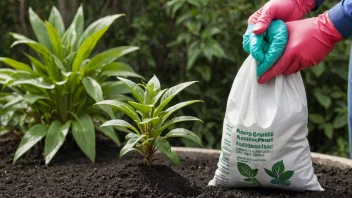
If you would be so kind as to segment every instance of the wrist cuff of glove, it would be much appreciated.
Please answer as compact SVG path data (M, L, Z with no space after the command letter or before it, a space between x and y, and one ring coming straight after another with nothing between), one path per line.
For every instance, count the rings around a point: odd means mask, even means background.
M345 39L351 36L352 34L352 19L351 17L344 8L344 1L342 1L336 5L328 11L329 16L334 26L338 31Z

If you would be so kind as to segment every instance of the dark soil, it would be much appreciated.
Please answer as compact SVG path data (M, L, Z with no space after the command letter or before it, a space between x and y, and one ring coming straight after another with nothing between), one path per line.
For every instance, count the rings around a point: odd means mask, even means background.
M77 149L72 150L62 149L47 168L44 164L41 146L33 149L27 154L22 157L16 165L12 165L12 161L18 142L9 142L5 143L0 141L0 197L12 198L23 197L119 197L146 197L153 198L164 197L168 198L181 197L213 198L240 197L304 197L333 198L352 197L352 169L346 170L334 169L330 167L314 165L316 173L325 192L311 192L299 193L282 191L274 189L227 189L216 187L207 187L207 184L214 174L218 160L218 156L202 156L197 160L181 158L182 165L177 167L172 165L162 156L158 156L153 167L147 167L142 164L142 158L137 155L126 156L118 160L118 148L108 142L98 142L97 159L95 164L90 163L84 155Z

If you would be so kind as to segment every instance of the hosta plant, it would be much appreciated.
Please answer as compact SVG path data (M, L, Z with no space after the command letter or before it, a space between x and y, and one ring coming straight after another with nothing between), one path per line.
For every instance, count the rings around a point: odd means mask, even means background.
M183 107L202 101L198 100L192 100L179 103L167 108L166 107L175 96L181 91L195 82L185 82L170 88L161 90L160 82L155 75L147 84L137 84L125 78L117 78L127 85L135 99L135 101L128 101L127 103L117 100L107 100L99 102L96 104L111 106L121 111L131 119L133 120L134 125L124 120L118 119L111 120L104 123L101 128L114 126L117 127L123 127L129 130L129 132L126 137L127 141L126 145L120 150L120 157L131 151L135 151L141 154L149 167L152 163L154 154L158 150L176 165L180 164L180 161L176 153L171 150L169 139L178 137L190 140L202 146L201 140L193 132L183 128L177 128L167 132L165 132L169 127L179 122L188 121L202 121L197 118L189 116L181 116L170 119L172 114Z
M35 118L31 126L25 134L14 156L14 162L33 146L44 138L44 147L45 163L49 163L68 137L74 140L87 157L93 162L95 161L95 129L112 139L118 145L119 140L113 127L99 128L100 123L117 118L111 108L106 106L94 106L94 103L107 99L126 98L121 95L128 91L120 81L108 81L110 76L139 77L130 66L124 63L115 61L121 57L139 48L131 46L116 47L99 53L91 54L97 43L114 21L124 15L118 14L104 17L94 22L84 29L84 19L82 6L78 10L71 24L66 31L61 15L54 6L48 20L43 22L30 7L29 12L29 20L37 40L32 40L22 35L15 33L10 33L15 40L12 46L24 44L33 50L33 54L25 54L28 58L29 64L0 56L0 62L7 64L10 68L0 68L0 83L21 95L30 107L31 115Z

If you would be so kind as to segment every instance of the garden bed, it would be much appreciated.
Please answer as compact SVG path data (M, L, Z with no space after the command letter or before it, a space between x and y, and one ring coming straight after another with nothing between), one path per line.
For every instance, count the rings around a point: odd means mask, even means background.
M69 152L63 148L55 157L49 167L45 167L40 144L34 148L14 165L12 165L13 156L19 142L0 142L0 197L120 197L209 197L314 197L352 197L352 168L339 169L326 165L314 165L315 171L321 184L325 190L324 192L311 192L299 193L282 191L274 189L227 189L215 187L207 187L207 183L212 179L218 160L218 153L190 155L188 156L180 152L181 166L174 166L162 156L158 156L153 167L149 168L143 165L141 157L137 155L128 155L118 160L118 148L107 141L99 142L97 146L97 159L94 165L76 148Z

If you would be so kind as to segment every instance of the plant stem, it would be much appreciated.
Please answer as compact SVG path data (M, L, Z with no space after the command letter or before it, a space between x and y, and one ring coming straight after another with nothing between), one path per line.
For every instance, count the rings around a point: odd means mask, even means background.
M261 187L263 187L261 183L255 178L251 178L253 183Z

